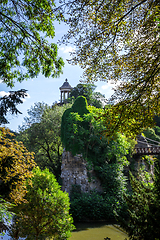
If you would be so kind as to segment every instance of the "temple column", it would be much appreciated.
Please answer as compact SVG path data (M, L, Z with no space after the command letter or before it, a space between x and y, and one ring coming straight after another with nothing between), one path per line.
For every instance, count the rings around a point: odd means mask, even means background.
M62 90L61 92L61 103L62 101Z

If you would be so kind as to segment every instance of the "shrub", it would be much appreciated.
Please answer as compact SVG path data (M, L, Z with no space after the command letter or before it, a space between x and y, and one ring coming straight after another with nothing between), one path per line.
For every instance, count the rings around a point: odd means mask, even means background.
M71 197L71 207L70 212L72 215L75 221L90 220L100 220L115 221L114 210L117 208L118 202L120 206L121 204L122 203L116 201L115 198L109 195L98 193L100 192L93 191L89 193L82 193L80 190L80 186L78 185L74 185L72 186Z
M17 235L21 237L27 237L27 239L43 239L46 237L54 237L54 239L67 239L70 235L70 231L75 228L72 224L72 218L69 214L69 199L68 194L61 191L60 187L55 178L55 176L46 169L42 171L37 167L33 172L33 176L30 181L27 182L27 190L26 199L27 203L23 203L13 209L17 215L13 224L10 235L15 238Z

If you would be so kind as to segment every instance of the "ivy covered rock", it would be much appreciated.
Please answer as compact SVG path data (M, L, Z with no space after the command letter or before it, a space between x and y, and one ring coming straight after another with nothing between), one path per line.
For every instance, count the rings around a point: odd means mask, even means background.
M92 177L89 170L94 170L97 178L99 179L104 192L103 199L108 209L109 207L112 217L115 210L121 214L125 208L125 201L123 195L127 190L126 185L127 180L124 174L124 166L127 166L129 163L126 157L130 150L134 147L135 143L134 141L130 140L124 135L119 132L115 133L114 138L107 138L104 133L107 127L105 126L103 117L98 117L104 114L105 110L96 108L92 106L87 106L86 101L84 97L78 97L72 107L64 112L62 119L61 132L62 141L66 151L70 151L74 155L78 154L82 154L83 158L87 161L88 178L92 181ZM109 218L111 217L107 214ZM73 207L73 201L72 204Z

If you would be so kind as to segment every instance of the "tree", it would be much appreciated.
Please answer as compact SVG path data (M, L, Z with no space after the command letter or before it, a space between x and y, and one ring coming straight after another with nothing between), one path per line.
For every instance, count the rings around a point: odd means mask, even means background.
M123 228L127 231L129 238L129 239L134 240L147 240L145 239L154 240L159 239L160 233L160 191L159 193L160 185L160 176L158 168L157 170L158 170L155 177L154 182L153 184L150 183L145 180L145 181L140 180L136 180L131 174L132 194L129 196L125 196L128 207L129 216L129 220L127 222L124 218L123 221L120 217L120 223Z
M10 91L9 95L7 96L6 94L5 96L0 98L0 125L8 123L8 120L6 118L7 113L10 112L12 114L21 114L21 112L17 109L16 105L19 104L23 103L23 102L21 98L23 98L27 96L26 90L22 89L18 91Z
M43 171L38 168L34 169L32 178L27 181L27 186L26 203L23 203L13 209L17 214L11 230L11 236L17 239L16 237L26 237L26 239L44 239L49 237L53 237L53 239L68 239L71 235L70 231L74 229L72 217L69 214L69 198L67 193L61 191L60 187L52 173L51 174L47 168Z
M71 63L75 64L79 63L84 70L84 78L89 82L94 82L99 80L106 81L112 81L116 83L120 80L120 84L116 84L115 93L110 100L117 102L114 113L118 112L120 116L116 124L127 121L132 115L137 123L135 129L139 128L139 133L144 126L151 126L153 123L153 116L160 114L159 89L159 64L160 58L159 39L159 32L160 26L159 21L160 17L159 10L159 0L124 0L126 1L118 0L114 1L102 0L73 1L69 0L66 4L61 4L59 8L63 14L67 12L66 22L69 26L69 31L64 37L62 42L67 42L74 38L75 51L72 55Z
M14 0L8 0L6 1L2 0L0 7L0 53L1 57L0 66L0 79L9 86L13 88L15 80L20 82L25 79L37 77L40 72L46 77L52 76L53 77L57 77L62 71L62 67L64 64L62 58L57 58L57 45L53 43L49 43L45 38L49 37L53 39L55 34L53 21L61 19L60 14L54 14L55 5L54 1L47 0L41 1L38 0L34 1L20 0L22 1Z
M101 108L103 104L102 101L105 101L105 96L99 92L94 92L94 91L96 88L97 87L93 84L78 84L77 86L73 88L70 94L70 98L68 100L72 99L73 96L75 99L79 96L84 96L87 100L88 104L96 107Z
M26 117L23 126L19 128L20 130L19 135L18 133L17 139L22 141L29 151L33 151L35 154L35 162L39 165L41 169L48 168L52 171L58 180L61 172L61 158L63 150L60 136L61 134L61 118L64 111L71 105L65 105L61 106L55 105L51 107L44 103L37 103L27 111L29 116L30 117Z
M9 130L10 129L0 128L0 181L0 194L3 198L7 199L16 203L23 201L24 196L26 192L26 189L24 184L26 180L26 178L30 178L32 175L31 169L35 166L35 163L33 159L33 153L28 152L27 150L22 143L23 142L18 142L15 140L10 140L9 137L13 137L14 133L13 135Z
M55 35L54 26L54 20L60 21L62 17L59 13L55 13L55 5L54 1L46 0L30 0L32 1L24 0L1 0L0 9L0 78L3 83L12 88L14 85L15 81L21 82L30 78L36 77L41 73L46 77L58 77L62 71L64 64L63 60L57 56L58 52L57 45L48 41L47 38L53 39ZM16 114L21 112L16 107L17 104L22 103L20 98L26 96L26 90L20 90L18 91L12 91L8 97L6 96L0 99L0 123L7 123L6 114L7 112L11 112L11 114Z

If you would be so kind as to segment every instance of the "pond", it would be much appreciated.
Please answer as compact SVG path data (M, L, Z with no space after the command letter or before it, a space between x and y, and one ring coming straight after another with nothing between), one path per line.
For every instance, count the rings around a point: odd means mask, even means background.
M107 239L108 236L108 240L128 240L127 235L122 231L121 231L117 225L108 225L104 223L78 223L74 224L76 226L76 230L72 232L72 235L69 240L102 240ZM0 236L0 239L6 240L10 240L10 238L7 234L7 232L4 236ZM22 240L22 238L20 239Z
M102 240L106 239L111 240L128 240L127 235L126 233L121 230L120 229L117 225L108 225L104 223L77 223L76 225L75 223L76 229L76 230L72 232L72 237L71 235L70 240Z

